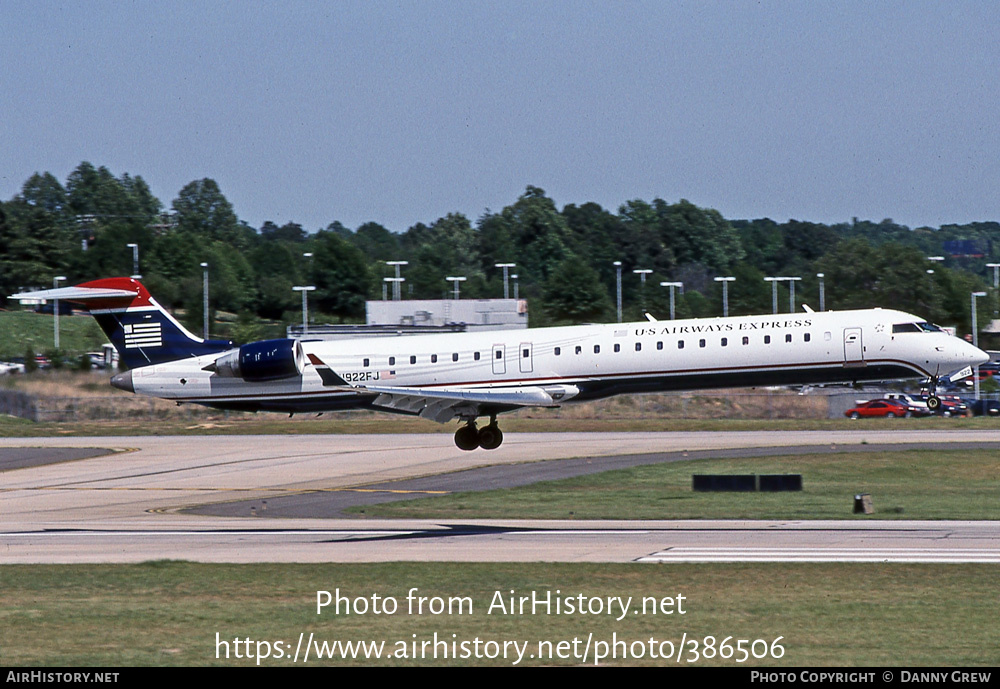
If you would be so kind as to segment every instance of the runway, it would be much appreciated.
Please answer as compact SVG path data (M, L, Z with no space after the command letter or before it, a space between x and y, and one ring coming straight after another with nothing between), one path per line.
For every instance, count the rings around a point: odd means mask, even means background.
M881 447L936 444L1000 447L1000 431L888 431L850 432L510 434L499 451L466 453L455 448L449 435L212 436L0 439L0 563L138 562L163 558L210 562L556 561L567 562L822 561L899 562L1000 562L1000 522L839 521L835 522L605 521L489 520L457 521L349 519L311 516L309 505L327 493L361 493L372 488L471 468L510 467L482 474L487 488L529 468L543 478L556 478L574 466L634 461L668 461L698 453L806 446L834 451L848 444ZM4 464L13 448L38 448L36 455L58 448L103 448L113 453L94 457L59 457L52 463ZM296 506L282 517L282 501ZM577 462L549 461L585 457Z

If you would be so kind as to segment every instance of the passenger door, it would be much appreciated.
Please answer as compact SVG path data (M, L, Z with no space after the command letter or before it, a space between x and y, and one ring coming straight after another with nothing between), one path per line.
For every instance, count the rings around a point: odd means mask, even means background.
M862 328L858 327L844 329L844 367L862 367L866 365L864 358L864 350L862 338Z
M496 375L500 375L505 374L506 370L505 363L505 345L501 344L494 344L492 358L493 366L493 373Z
M521 373L531 373L533 370L532 355L532 343L521 343L519 349L519 364Z

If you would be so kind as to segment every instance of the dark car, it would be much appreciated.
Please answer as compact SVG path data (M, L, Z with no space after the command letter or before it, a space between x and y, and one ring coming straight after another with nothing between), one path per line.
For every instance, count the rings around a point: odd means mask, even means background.
M1000 400L996 400L979 399L970 401L969 408L974 415L1000 416Z
M853 419L875 417L893 418L900 417L911 417L918 413L917 409L896 400L884 399L879 399L865 402L845 411L845 416Z
M935 413L938 415L947 417L956 416L965 416L968 412L969 405L965 400L960 397L953 395L940 395L941 405Z

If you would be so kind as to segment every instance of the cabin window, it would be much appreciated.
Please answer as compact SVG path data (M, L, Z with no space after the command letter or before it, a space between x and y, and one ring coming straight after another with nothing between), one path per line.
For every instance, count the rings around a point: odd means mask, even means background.
M699 346L702 348L706 347L706 340L704 339L700 339L699 342Z
M748 336L744 336L742 339L742 344L745 345L749 345L749 338Z
M503 358L503 350L501 349L497 349L495 353L495 357L498 361L499 360Z
M364 358L363 362L363 366L365 367L369 367L370 363L370 362L369 358Z
M677 344L679 350L684 348L684 342L683 340L679 340Z
M415 355L411 355L410 358L410 364L416 364L416 357Z
M786 334L785 339L786 343L791 343L792 341L792 336L789 332L789 334Z
M616 353L620 352L620 344L616 343L614 346L614 352Z
M438 355L434 354L432 355L431 356L431 363L437 363L438 359Z
M391 366L395 365L395 358L394 356L390 356L388 362L389 360L389 365Z
M833 338L831 332L827 331L825 332L824 333L824 339L825 341L829 341Z
M525 358L529 358L530 356L530 350L526 348L522 350L522 357Z
M576 346L575 349L575 354L579 355L580 354L582 353L582 347L580 346Z
M764 344L770 344L771 340L771 339L770 335L765 335L764 338Z
M599 354L600 352L600 345L594 345L594 354Z
M728 344L728 339L726 338L721 338L721 345L722 347L726 347Z
M481 358L480 352L476 351L478 352L474 352L473 357L475 361L479 361Z
M554 352L555 356L560 356L561 354L561 348L559 347L555 347Z
M811 334L809 333L805 333L804 336L804 341L806 342L810 342L811 340Z
M635 351L641 351L641 344L640 342L636 342L635 345Z
M453 353L452 357L452 361L455 362L457 362L459 358L459 357L458 353Z
M663 343L662 341L658 341L657 344L657 350L662 350L663 348Z

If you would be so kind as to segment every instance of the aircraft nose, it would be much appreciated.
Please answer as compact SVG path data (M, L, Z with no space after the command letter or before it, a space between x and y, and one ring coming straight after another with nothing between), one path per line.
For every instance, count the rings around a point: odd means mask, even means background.
M972 345L969 345L969 353L970 365L974 367L987 363L990 359L990 355L986 352Z
M118 374L112 377L111 381L111 385L116 388L133 393L135 392L133 382L132 373L134 373L130 370L123 373Z

